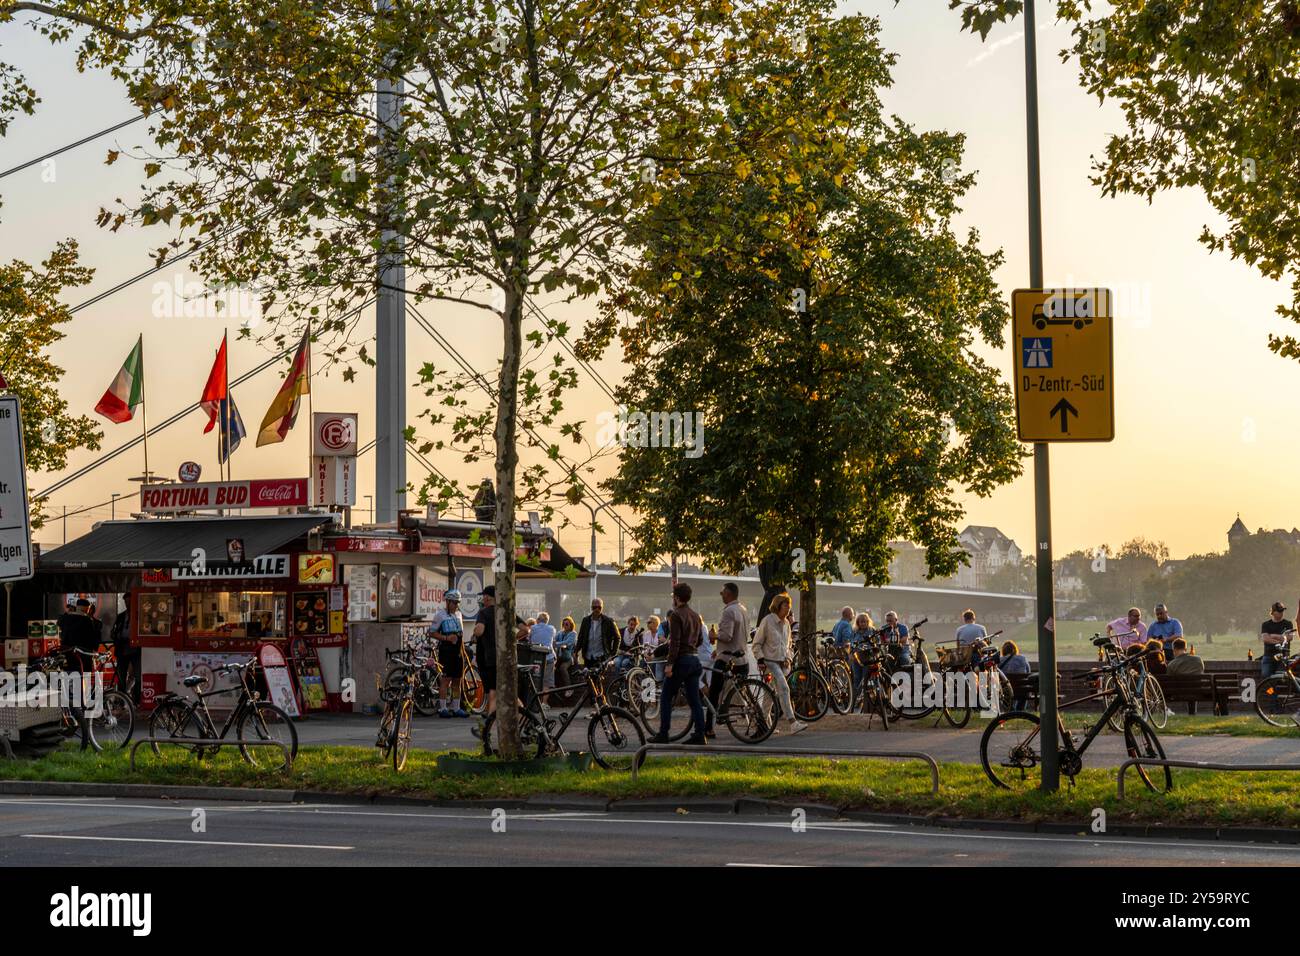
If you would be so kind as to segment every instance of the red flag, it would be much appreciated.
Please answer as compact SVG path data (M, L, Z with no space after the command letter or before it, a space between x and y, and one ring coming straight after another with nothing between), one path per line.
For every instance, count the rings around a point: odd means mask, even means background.
M211 431L220 417L221 403L228 397L227 388L227 352L226 341L224 337L217 354L216 359L202 394L200 405L208 414L209 420L204 430L205 434Z

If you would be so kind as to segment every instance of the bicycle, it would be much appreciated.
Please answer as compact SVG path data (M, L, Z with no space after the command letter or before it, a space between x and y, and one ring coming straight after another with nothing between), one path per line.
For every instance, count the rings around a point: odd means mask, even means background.
M955 673L966 675L973 673L978 674L978 683L988 682L990 686L996 685L998 689L998 711L1010 710L1013 704L1011 681L1003 674L997 664L998 652L993 642L1004 632L1000 630L984 638L982 642L966 645L971 650L964 655L959 647L947 652L941 651L940 664L940 674ZM968 682L964 705L950 704L945 689L941 716L953 727L959 729L966 726L976 708L970 705L970 687Z
M862 671L862 684L861 693L854 687L854 701L858 709L872 717L879 716L884 730L889 730L890 710L890 690L884 676L886 672L885 652L874 640L868 639L853 643L851 652L853 660Z
M994 718L982 734L980 746L981 763L987 777L997 787L1021 792L1039 788L1041 781L1041 729L1039 716L1025 711L1013 711ZM1115 680L1116 690L1104 712L1087 731L1080 743L1068 732L1060 715L1065 709L1090 700L1107 698L1104 690L1059 704L1057 716L1057 727L1060 743L1058 758L1060 772L1069 778L1071 785L1083 766L1083 754L1117 711L1124 710L1123 729L1128 757L1165 759L1165 753L1156 733L1138 713L1138 705L1126 680ZM1117 676L1130 663L1109 639L1097 637L1092 643L1105 651L1111 662L1087 673L1085 677ZM1164 766L1164 789L1158 791L1148 767L1139 764L1135 769L1147 787L1154 792L1167 792L1173 788L1170 768Z
M189 675L181 683L194 691L195 699L189 700L172 693L161 694L150 719L149 736L156 738L175 738L195 741L188 749L199 758L217 753L220 748L202 744L206 740L225 740L231 729L235 729L241 757L250 765L261 766L256 747L245 746L245 742L276 740L288 748L288 759L279 769L288 769L296 757L299 738L291 718L277 706L261 699L260 693L251 686L251 679L257 665L256 657L244 663L230 663L213 669L216 674L235 673L239 679L235 686L205 693L199 689L208 682L203 675ZM208 698L232 693L239 694L235 704L219 732L207 704ZM150 745L155 755L161 752L157 743Z
M910 706L896 707L892 699L893 678L895 673L903 672L908 675L909 680L920 680L922 689L933 682L934 674L929 660L924 648L924 638L920 633L920 628L928 622L928 616L909 626L908 644L912 646L912 665L899 665L897 656L888 651L885 658L887 682L891 692L887 701L890 717L895 720L902 719L914 720L923 718L933 713L936 707L932 705ZM886 648L901 647L901 642L891 642L882 638L882 642Z
M743 652L725 652L703 671L710 684L715 673L723 673L724 681L719 697L720 704L715 708L707 692L701 691L701 703L707 718L712 717L712 727L724 726L739 742L756 745L769 738L776 729L779 716L779 706L775 692L769 684L757 676L737 673L736 667L743 664ZM638 715L648 730L660 720L662 698L659 685L648 672L637 686L644 688L635 696L640 704ZM690 717L679 730L671 732L668 737L670 742L679 742L694 731L694 720ZM672 704L674 708L686 705L684 692L680 690Z
M435 716L440 708L439 680L442 674L442 668L434 655L417 656L416 647L407 647L394 650L385 649L386 672L381 690L386 690L390 695L401 693L408 676L413 677L413 706L421 716Z
M93 682L95 674L100 675L102 688L99 713L84 720L84 734L83 723L84 707L63 707L64 736L69 737L81 735L81 750L93 749L97 752L125 747L133 734L136 717L134 706L127 694L102 682L102 676L106 665L113 660L112 652L103 650L94 653L70 646L35 662L31 671L44 673L57 672L76 673L81 681L83 702L87 699L88 681ZM89 670L69 671L67 664L71 655L76 655L84 664L89 666Z
M645 742L645 733L639 720L629 710L609 704L599 670L574 668L573 672L580 682L555 689L544 693L565 692L575 688L583 688L577 703L558 718L554 718L535 679L542 667L534 661L517 664L526 701L519 713L519 735L524 748L539 758L566 753L560 739L583 708L590 706L594 708L588 720L587 737L593 760L604 769L630 771L635 753ZM492 732L497 716L495 711L486 717L480 732L484 754L489 756L500 753L492 747ZM546 648L534 652L544 660Z
M1156 677L1150 674L1147 665L1149 651L1134 655L1126 655L1131 667L1119 676L1108 678L1102 683L1102 689L1108 693L1115 693L1114 686L1118 678L1128 682L1133 697L1140 707L1141 715L1159 729L1164 729L1167 725L1170 712L1162 689ZM1121 721L1114 715L1109 722L1111 729L1118 733L1122 731ZM1130 637L1134 632L1126 632L1115 637ZM1101 636L1095 633L1094 641Z
M384 760L391 758L396 772L401 772L406 764L411 742L411 726L417 680L413 670L405 670L399 688L395 692L393 683L386 681L381 685L377 674L376 679L381 697L385 702L375 746L380 749Z
M850 648L836 646L832 636L827 632L819 631L818 655L820 668L828 687L830 707L838 714L849 714L854 708L854 688L851 668L849 662Z
M1255 708L1261 719L1272 726L1285 727L1300 725L1300 678L1296 675L1300 670L1300 655L1288 656L1289 644L1281 643L1278 652L1270 656L1280 669L1258 683L1256 688Z

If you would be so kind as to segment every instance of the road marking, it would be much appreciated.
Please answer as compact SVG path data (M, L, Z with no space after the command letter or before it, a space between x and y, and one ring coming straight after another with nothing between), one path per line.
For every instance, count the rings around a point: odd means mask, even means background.
M22 838L138 843L161 844L175 844L261 848L310 849L335 850L354 850L354 846L267 843L223 841L146 838L133 838L79 835L39 834L22 834Z
M806 868L808 865L800 864L772 863L736 862L729 862L723 865L727 867L750 868Z

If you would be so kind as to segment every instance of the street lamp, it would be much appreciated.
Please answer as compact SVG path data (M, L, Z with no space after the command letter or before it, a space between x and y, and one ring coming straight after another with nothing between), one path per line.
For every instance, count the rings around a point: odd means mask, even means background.
M578 503L588 508L591 516L591 539L590 543L591 551L591 566L592 575L590 585L590 598L594 600L597 596L597 560L596 551L597 547L596 530L596 518L600 511L611 507L607 502L597 506L593 506L588 502L584 500Z

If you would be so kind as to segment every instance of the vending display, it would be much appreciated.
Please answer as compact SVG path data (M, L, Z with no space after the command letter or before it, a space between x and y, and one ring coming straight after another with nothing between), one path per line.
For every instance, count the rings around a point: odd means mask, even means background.
M324 590L314 592L296 592L292 595L293 615L293 637L303 637L323 636L329 634L329 619L328 594Z

